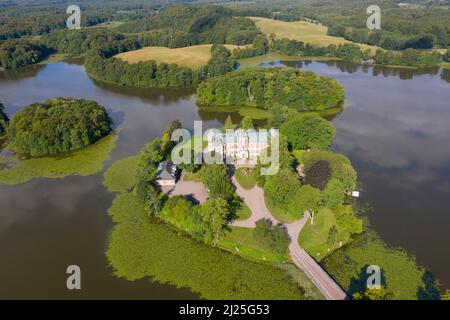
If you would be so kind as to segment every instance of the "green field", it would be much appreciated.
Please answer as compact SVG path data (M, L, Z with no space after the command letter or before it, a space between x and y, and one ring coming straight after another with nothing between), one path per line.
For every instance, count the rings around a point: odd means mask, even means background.
M255 239L253 235L253 229L249 228L231 227L230 232L226 233L226 236L220 241L219 246L220 247L243 257L248 259L257 261L260 260L274 262L285 262L289 260L287 255L280 255L263 246L257 241Z
M137 62L153 60L159 63L176 64L179 66L184 66L193 69L197 69L207 64L211 57L211 49L212 45L209 44L205 45L199 45L174 49L163 47L147 47L137 50L127 52L116 55L116 57L121 59L129 63L137 63ZM228 50L232 51L238 48L242 48L247 46L225 45Z
M235 177L238 182L243 188L248 190L253 188L256 184L256 181L253 175L253 169L251 168L238 168L235 173Z
M280 39L284 38L301 41L318 47L325 47L332 44L337 45L347 43L354 43L341 37L336 37L327 35L327 27L323 25L304 21L288 22L259 17L250 17L265 35L275 34L276 38ZM363 44L358 44L362 50L370 49L373 54L380 47Z
M330 209L321 209L315 216L314 222L313 226L309 221L305 226L301 232L298 241L300 246L303 248L317 260L319 261L324 258L327 253L328 248L327 244L327 240L329 231L332 227L336 225L336 219L333 213Z

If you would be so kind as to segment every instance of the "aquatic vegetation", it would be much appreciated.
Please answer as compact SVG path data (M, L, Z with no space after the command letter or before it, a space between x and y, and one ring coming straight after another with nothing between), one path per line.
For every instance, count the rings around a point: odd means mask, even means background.
M72 175L88 176L99 172L103 167L104 162L109 159L110 153L115 147L118 134L112 133L93 144L85 148L63 156L32 158L23 160L16 157L0 157L0 184L11 185L16 185L37 178L63 178Z

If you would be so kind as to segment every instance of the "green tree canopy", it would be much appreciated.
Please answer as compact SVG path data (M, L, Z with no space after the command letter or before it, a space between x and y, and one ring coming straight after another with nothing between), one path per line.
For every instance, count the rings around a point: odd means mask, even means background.
M293 149L328 149L332 144L336 131L332 123L322 118L318 114L312 113L308 113L294 118L281 125L280 130L282 134L286 135Z
M230 210L228 202L222 198L209 198L206 202L202 204L199 211L201 223L200 224L200 228L203 235L203 238L206 243L215 244L221 239L225 232L228 221L230 214Z
M0 135L4 134L6 131L9 120L9 119L4 110L4 106L0 101Z
M226 199L231 199L234 194L234 188L230 182L228 175L228 170L226 165L214 164L207 164L202 166L202 168L199 172L203 182L209 191L209 197L214 198L220 197Z
M81 99L79 100L72 98L59 98L48 100L42 103L34 103L20 110L11 120L8 130L8 135L11 149L20 154L36 156L52 155L71 151L83 148L97 141L111 132L112 121L105 109L94 101Z
M198 104L208 106L254 106L258 107L269 108L275 104L286 107L292 108L298 111L316 111L334 107L344 98L344 92L343 88L335 79L322 77L310 71L305 71L294 68L250 68L243 70L239 70L217 77L212 78L198 86L197 93L197 100Z
M275 225L268 219L262 219L256 222L256 227L253 232L254 238L262 245L279 254L283 255L287 253L290 240L289 236L284 226L280 225Z

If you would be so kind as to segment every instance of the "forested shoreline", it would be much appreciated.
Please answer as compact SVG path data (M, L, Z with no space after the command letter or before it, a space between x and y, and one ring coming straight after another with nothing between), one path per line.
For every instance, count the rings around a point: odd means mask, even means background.
M271 50L294 56L322 56L355 62L370 61L375 64L390 66L426 67L439 65L443 61L450 62L450 52L442 55L436 52L426 52L421 49L436 47L447 49L449 33L442 24L442 20L446 13L437 8L430 9L432 13L437 13L437 21L431 21L428 11L418 10L425 15L420 19L420 24L411 23L402 31L396 31L399 27L389 13L385 25L388 30L374 31L362 30L360 20L344 18L342 24L336 23L338 17L342 18L341 10L334 16L324 14L322 9L305 6L291 7L280 6L276 14L272 12L276 7L265 5L253 6L249 4L234 6L204 5L178 5L165 7L156 13L155 6L149 6L139 13L131 10L129 14L114 12L114 4L111 9L102 8L97 14L92 13L85 15L84 28L80 30L63 30L58 19L48 19L49 27L44 29L45 21L39 18L40 27L30 30L28 19L23 26L19 23L13 27L8 20L0 24L0 67L4 69L15 69L39 62L54 52L93 56L93 52L101 52L96 56L106 59L117 53L134 50L149 46L162 46L170 48L178 48L202 44L218 44L253 45L248 48L237 50L231 55L234 60L261 55ZM285 21L306 20L314 23L321 22L328 26L328 33L333 36L342 36L356 44L331 45L324 47L312 46L297 40L278 38L262 34L253 21L245 16L265 16ZM187 70L182 67L143 65L152 75L160 69L161 77L149 76L154 80L118 79L118 75L107 75L115 69L135 71L136 67L129 67L112 60L102 60L101 67L97 69L90 67L93 75L100 79L128 85L159 86L180 86L196 84L206 79L195 70ZM374 52L363 51L356 43L365 43L379 46L385 49ZM92 26L113 19L125 21L114 28ZM180 81L170 81L165 78L180 77ZM389 12L401 12L396 8L390 7ZM430 21L432 27L423 24L423 21ZM356 12L355 8L350 11L352 16ZM343 5L347 6L349 2L343 0ZM408 8L409 15L414 10ZM407 15L400 18L403 22ZM91 11L94 6L87 6ZM19 31L21 26L26 31Z

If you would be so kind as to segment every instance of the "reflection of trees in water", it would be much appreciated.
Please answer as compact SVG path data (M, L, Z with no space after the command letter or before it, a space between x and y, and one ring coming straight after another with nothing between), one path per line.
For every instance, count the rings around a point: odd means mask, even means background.
M434 67L414 69L400 68L366 64L361 64L343 61L324 61L305 60L301 61L283 61L287 66L301 68L307 67L313 63L322 64L329 67L333 67L344 73L351 74L360 71L366 73L372 72L372 76L397 77L402 80L408 80L420 75L438 75L441 69L440 67ZM450 83L450 70L444 70L441 73L441 78Z
M37 64L35 65L31 65L20 69L14 70L8 70L0 71L0 80L22 80L22 79L35 77L38 73L40 71L46 66Z
M373 66L373 76L377 76L381 75L385 77L394 76L399 78L402 80L407 80L412 79L416 76L427 75L437 75L439 71L439 67L426 68L414 69L398 68L394 68L379 66Z
M100 81L94 80L95 85L103 90L110 91L123 95L133 97L138 97L143 99L143 100L164 105L165 106L181 100L185 100L190 98L196 91L195 87L169 88L146 88L136 87L122 86L115 84L107 83Z
M448 83L450 83L450 70L446 69L442 69L442 71L440 75L441 79L447 82Z
M219 111L209 110L207 108L214 109L210 107L198 107L198 111L200 118L204 121L208 121L215 120L221 123L225 123L226 117L230 116L234 125L239 125L244 117L240 115L238 111L233 112ZM263 119L253 119L252 121L254 125L258 127L262 127L267 124L267 120Z

